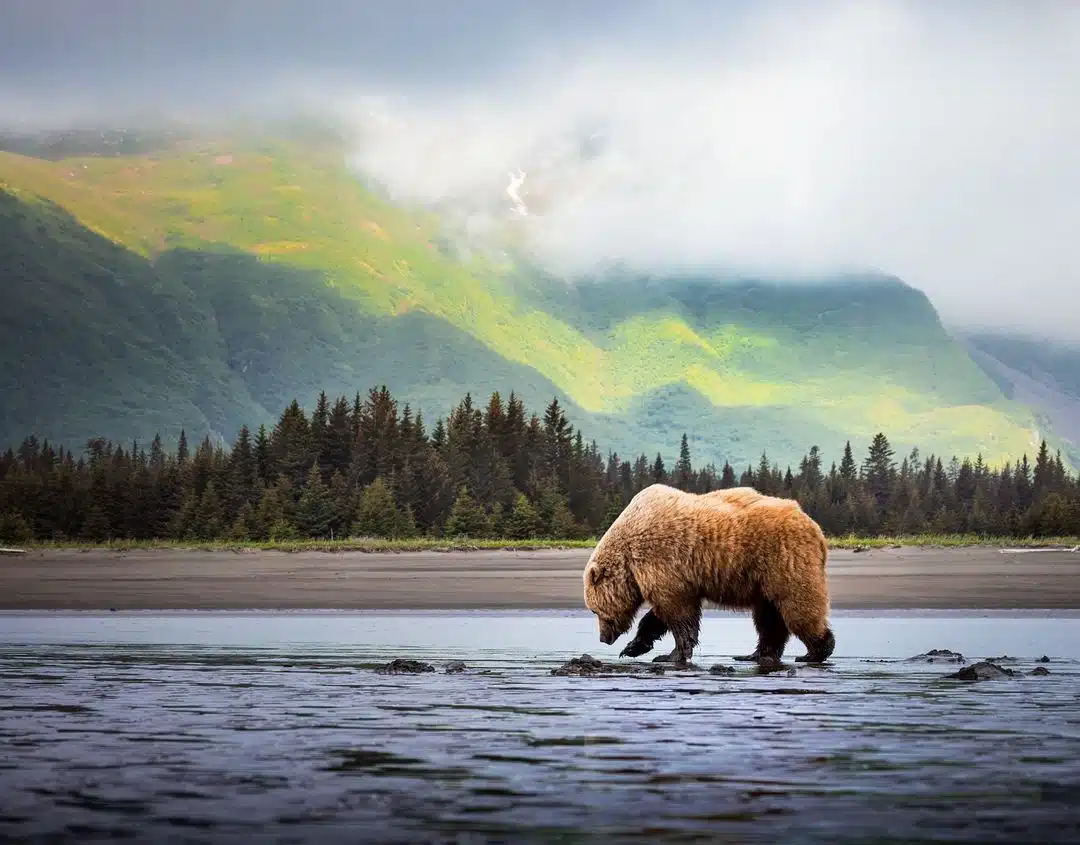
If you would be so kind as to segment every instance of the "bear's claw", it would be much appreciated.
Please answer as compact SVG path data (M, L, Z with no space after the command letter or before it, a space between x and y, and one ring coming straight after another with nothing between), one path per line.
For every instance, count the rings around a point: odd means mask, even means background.
M644 654L651 650L652 645L636 639L627 644L620 653L620 657L636 657Z

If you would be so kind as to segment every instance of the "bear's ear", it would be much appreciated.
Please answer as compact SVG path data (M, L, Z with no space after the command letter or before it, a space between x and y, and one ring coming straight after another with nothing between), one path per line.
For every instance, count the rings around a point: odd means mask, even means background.
M595 586L604 580L604 572L598 567L593 567L589 568L588 580L590 585Z

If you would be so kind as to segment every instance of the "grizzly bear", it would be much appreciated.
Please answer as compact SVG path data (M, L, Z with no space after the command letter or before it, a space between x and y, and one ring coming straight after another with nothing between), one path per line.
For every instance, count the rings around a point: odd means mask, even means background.
M629 630L640 606L647 602L652 608L642 617L634 638L620 655L635 657L648 652L669 630L676 639L671 660L687 665L698 642L702 600L731 609L751 609L759 641L755 652L735 659L762 662L780 661L791 633L807 646L807 654L796 661L818 663L826 661L835 649L835 637L828 623L829 601L826 573L828 545L820 526L793 500L766 496L746 487L697 495L656 483L637 493L595 546L583 573L585 605L598 617L600 641L609 646Z

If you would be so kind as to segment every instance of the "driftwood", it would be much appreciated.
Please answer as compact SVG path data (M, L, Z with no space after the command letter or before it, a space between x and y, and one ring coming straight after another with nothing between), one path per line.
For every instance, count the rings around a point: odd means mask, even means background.
M1015 548L1004 548L998 550L1003 554L1015 554L1038 553L1053 552L1080 553L1080 545L1072 547L1039 547L1027 548L1023 547Z

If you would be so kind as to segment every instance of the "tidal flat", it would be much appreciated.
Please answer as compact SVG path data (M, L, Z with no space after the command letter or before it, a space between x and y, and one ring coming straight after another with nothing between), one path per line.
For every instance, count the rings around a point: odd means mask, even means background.
M1080 613L1066 611L836 611L837 654L823 668L794 663L804 647L792 640L781 669L766 673L730 658L753 648L753 627L747 614L707 612L693 670L657 669L648 659L670 648L670 636L638 662L616 658L620 646L599 645L592 615L578 611L234 611L7 612L0 621L0 840L35 842L85 842L117 837L146 842L753 842L1070 842L1080 840ZM640 671L567 676L552 672L582 653ZM993 680L963 681L946 676L988 658L1013 673ZM418 674L384 671L397 658L427 663ZM963 657L921 656L933 649L950 649Z

